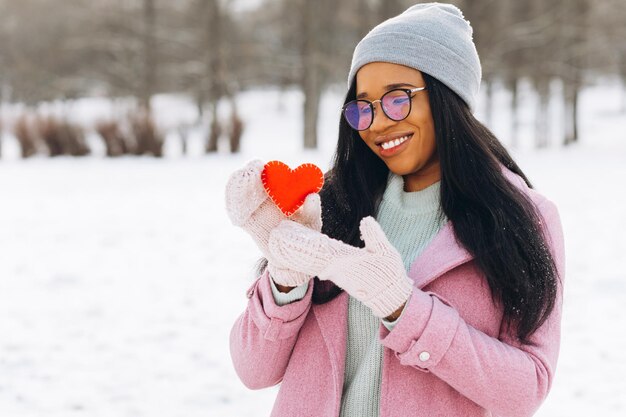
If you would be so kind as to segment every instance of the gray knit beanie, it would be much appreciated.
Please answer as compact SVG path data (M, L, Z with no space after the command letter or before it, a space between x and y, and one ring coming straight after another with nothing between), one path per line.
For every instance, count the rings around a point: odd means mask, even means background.
M386 62L408 66L430 75L442 82L459 95L473 111L481 80L481 65L472 37L473 31L468 21L464 19L462 12L454 5L442 3L424 3L412 6L401 14L385 21L372 29L358 44L355 49L348 78L348 87L350 86L358 70L366 64L373 62Z

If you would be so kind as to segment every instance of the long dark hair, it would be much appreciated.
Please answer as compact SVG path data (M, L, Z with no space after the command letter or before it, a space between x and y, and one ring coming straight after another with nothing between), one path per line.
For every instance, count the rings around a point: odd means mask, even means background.
M555 304L558 275L554 261L542 232L539 215L532 201L504 177L500 164L517 174L532 188L531 183L493 133L476 119L465 102L445 85L427 74L423 73L426 84L435 127L436 145L441 167L441 209L451 222L458 242L470 252L489 284L493 300L501 302L506 323L515 326L518 339L524 343L530 343L528 338L547 318ZM331 169L325 174L326 182L320 193L322 203L323 233L357 247L364 247L359 235L359 221L366 216L375 216L386 186L389 170L383 161L371 151L357 133L341 117L339 127L339 138ZM313 302L321 304L330 301L342 291L330 281L321 281L315 278ZM345 98L346 103L356 98L356 83L353 82Z

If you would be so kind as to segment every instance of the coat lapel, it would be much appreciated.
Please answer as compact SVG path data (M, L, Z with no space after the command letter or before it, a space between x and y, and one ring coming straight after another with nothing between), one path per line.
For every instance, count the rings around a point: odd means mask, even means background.
M410 267L408 274L418 288L422 289L437 278L450 270L460 265L473 259L475 257L458 243L456 239L451 221L447 221L436 235L431 242L413 262Z

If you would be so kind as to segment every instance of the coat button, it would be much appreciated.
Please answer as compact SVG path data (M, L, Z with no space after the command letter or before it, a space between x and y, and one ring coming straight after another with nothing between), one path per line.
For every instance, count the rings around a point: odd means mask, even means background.
M429 352L425 351L424 351L420 353L419 356L420 361L424 362L429 360L430 359L430 355Z

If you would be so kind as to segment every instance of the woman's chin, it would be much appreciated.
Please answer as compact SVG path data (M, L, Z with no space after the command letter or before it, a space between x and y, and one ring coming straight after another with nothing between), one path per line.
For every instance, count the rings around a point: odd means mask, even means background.
M396 161L398 162L388 163L387 165L388 169L394 174L399 176L403 176L415 173L415 167L405 163L401 163L401 161Z

